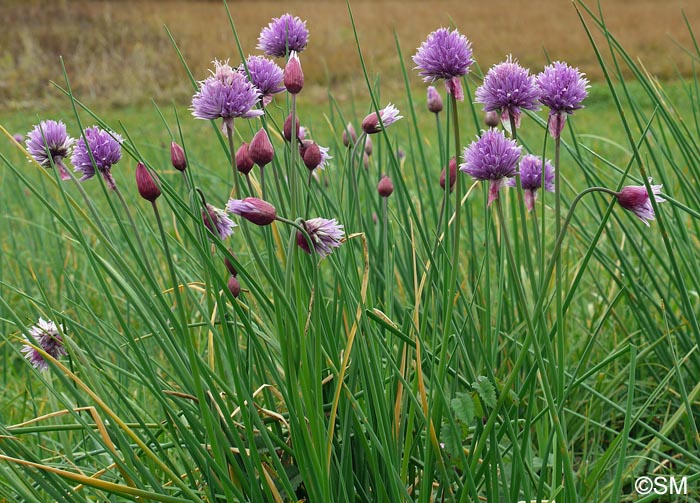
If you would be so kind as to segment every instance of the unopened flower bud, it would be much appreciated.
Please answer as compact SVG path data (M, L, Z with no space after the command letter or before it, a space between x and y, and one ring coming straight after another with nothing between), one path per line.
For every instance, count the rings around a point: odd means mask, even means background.
M367 136L365 140L365 145L364 149L365 153L369 156L371 156L373 151L373 143L371 139L371 137Z
M170 148L171 156L171 161L174 168L181 172L184 172L187 166L184 150L180 145L173 141Z
M394 189L393 184L391 180L387 175L383 175L379 181L377 189L380 196L387 198L392 194Z
M449 191L452 192L456 180L457 172L457 165L456 158L453 157L449 162L448 168L449 170ZM446 175L446 171L444 167L440 176L440 185L443 190L445 189Z
M304 77L300 62L298 57L296 51L292 51L284 70L284 83L285 87L289 93L295 95L301 92L304 84Z
M137 165L135 174L138 191L143 198L153 203L161 194L161 191L150 173L146 167L141 161Z
M441 97L437 90L434 86L429 86L427 90L427 106L429 111L433 113L437 114L443 110L443 102Z
M248 143L243 142L236 152L235 157L235 162L237 170L243 174L248 174L252 169L254 165L254 161L250 156Z
M291 142L292 140L292 116L293 115L289 114L286 119L283 126L283 135L286 141ZM300 136L300 122L297 116L295 121L296 125L296 132L295 136L298 137Z
M484 120L485 124L489 127L494 128L492 127L497 127L500 123L500 119L499 114L495 111L489 111L485 113Z
M370 160L369 156L365 153L363 155L363 165L366 170L369 169L370 164Z
M272 161L274 154L274 150L267 133L262 127L254 136L250 144L248 149L250 157L258 166L263 167Z
M236 277L232 275L229 279L227 285L230 292L233 296L235 298L237 298L240 294L241 289L240 284Z
M349 147L354 145L357 140L357 136L353 126L353 125L349 122L343 131L342 136L342 140L345 147Z
M308 140L304 142L305 146L303 156L303 161L305 165L309 170L313 170L318 167L322 159L322 155L319 146L314 142L309 142ZM310 144L306 145L307 141Z
M248 197L242 200L234 199L230 199L226 207L227 211L240 216L257 225L264 226L271 224L277 217L275 208L272 204L260 199L252 197Z

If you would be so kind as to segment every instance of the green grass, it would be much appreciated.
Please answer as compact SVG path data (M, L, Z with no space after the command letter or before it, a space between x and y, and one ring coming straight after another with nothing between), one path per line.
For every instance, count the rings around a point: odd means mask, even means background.
M462 174L456 193L467 196L454 223L455 193L445 208L438 178L454 148L451 114L440 114L440 130L425 106L425 89L408 69L406 90L380 86L386 76L367 75L368 91L352 94L332 88L323 107L298 95L297 114L319 144L331 147L332 165L307 187L308 172L276 132L289 111L289 99L279 94L265 119L277 152L272 166L266 168L267 198L285 218L337 217L348 239L326 259L303 253L296 244L296 230L280 221L264 229L239 218L235 234L225 242L207 236L196 186L212 205L223 207L234 185L226 140L216 125L192 119L185 102L101 110L97 101L74 115L70 98L57 110L0 115L0 124L10 133L26 131L42 118L64 119L75 136L81 126L102 123L126 136L124 158L113 169L126 206L97 178L82 185L88 196L27 160L9 138L0 138L0 232L0 320L3 397L0 401L0 500L41 501L407 501L656 501L635 496L633 482L640 475L688 476L689 494L673 501L695 501L700 485L700 398L698 226L700 215L699 89L696 78L655 85L603 29L599 61L608 82L595 82L585 106L566 123L560 167L564 215L575 204L561 248L563 317L557 314L552 266L555 262L554 196L540 193L535 216L522 217L513 189L502 192L502 203L486 208L486 188ZM70 357L50 362L50 372L37 373L20 357L21 337L39 316L63 322ZM343 125L390 101L397 104L405 118L376 136L369 168L340 141ZM642 184L646 175L663 184L667 202L656 206L657 218L648 228L599 191L576 197L587 188ZM528 151L553 157L544 111L525 117L517 137ZM137 193L133 173L138 159L157 175L163 194L157 201L158 214ZM468 145L481 128L481 112L467 100L458 105L461 145ZM185 178L170 166L169 145L173 137L186 148L189 164ZM235 264L243 291L237 300L228 292L224 256ZM235 144L249 140L262 122L237 120ZM383 202L375 190L382 172L393 178L394 194ZM473 75L466 90L471 96L480 79ZM597 29L596 17L585 16L590 29Z

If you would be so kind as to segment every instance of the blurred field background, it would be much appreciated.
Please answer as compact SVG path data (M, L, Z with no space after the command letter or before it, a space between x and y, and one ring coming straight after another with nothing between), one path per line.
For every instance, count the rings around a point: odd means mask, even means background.
M0 32L0 114L25 110L37 111L66 101L48 81L63 82L58 56L64 57L75 94L92 106L99 104L100 109L142 103L152 99L186 103L193 91L163 26L167 24L196 78L204 78L213 59L228 59L237 64L240 60L221 1L30 1L3 0L0 5L3 28ZM371 74L381 73L383 89L403 86L394 38L394 29L400 41L406 66L413 67L410 57L428 33L439 26L453 24L473 42L475 58L483 71L510 53L537 72L550 59L563 59L582 68L593 80L601 78L600 70L572 3L564 0L506 1L354 1L350 2L358 25L363 52ZM245 53L260 53L255 48L259 31L271 18L288 11L306 20L312 36L303 61L307 85L305 100L324 101L329 88L339 102L365 89L345 0L295 1L233 1L229 4ZM693 47L681 10L685 13L692 26L700 17L700 3L696 0L602 0L602 7L610 28L632 56L640 59L649 72L667 81L692 74L692 59L677 46Z

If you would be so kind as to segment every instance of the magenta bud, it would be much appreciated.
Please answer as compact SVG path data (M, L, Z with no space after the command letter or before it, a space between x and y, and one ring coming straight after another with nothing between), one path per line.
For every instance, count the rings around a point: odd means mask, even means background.
M378 192L381 197L388 198L392 194L394 189L393 184L390 178L386 175L382 175L377 187Z
M263 167L272 161L274 154L273 146L266 131L262 127L254 136L250 144L248 149L250 157L258 166Z
M286 141L291 142L292 140L292 116L293 115L289 114L284 123L283 128L283 135ZM296 123L296 132L295 136L298 137L300 136L300 122L297 116L295 123Z
M238 215L259 226L265 226L271 224L277 217L275 207L266 201L252 197L248 197L242 200L234 199L230 199L226 207L227 211Z
M141 161L137 165L135 174L138 191L143 198L153 203L161 194L161 191L150 173L146 167Z
M486 112L484 118L485 125L491 128L496 127L500 124L500 119L499 114L495 111L490 111Z
M251 159L249 151L249 144L244 142L243 142L236 152L235 157L235 162L237 170L243 174L248 174L252 169L254 165L253 159Z
M433 86L429 86L427 90L427 106L429 111L436 114L443 110L443 102L441 97L437 89Z
M181 172L184 172L187 166L184 150L180 145L173 141L171 144L170 153L171 151L171 161L174 168Z
M369 169L370 164L370 160L369 156L365 153L363 155L363 165L366 170Z
M284 85L289 93L295 95L301 92L304 84L304 77L300 62L298 57L296 51L292 51L284 70Z
M310 170L314 170L320 164L322 159L322 155L318 145L314 142L306 141L304 142L303 156L302 156L305 166Z
M365 146L364 150L366 154L366 155L371 156L373 151L373 143L371 139L372 138L368 136L365 140Z
M353 125L349 122L343 131L342 136L342 140L345 147L349 147L354 145L357 140L357 136L353 126Z
M240 294L241 289L240 284L236 277L232 275L229 279L227 285L230 292L233 296L235 298L237 298Z
M454 185L456 181L457 171L457 164L456 159L454 156L450 161L448 166L449 170L449 189L450 193L452 192ZM445 189L446 175L446 171L444 167L440 176L440 185L443 190Z

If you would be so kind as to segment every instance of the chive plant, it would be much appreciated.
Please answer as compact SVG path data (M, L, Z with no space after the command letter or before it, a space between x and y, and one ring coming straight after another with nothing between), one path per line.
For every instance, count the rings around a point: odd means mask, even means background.
M535 74L510 57L479 76L478 51L456 27L435 29L412 57L425 83L444 82L448 106L434 85L414 101L415 76L402 65L406 96L387 96L365 67L360 34L348 9L369 98L349 112L331 97L324 121L304 94L303 62L322 53L300 18L286 13L262 29L257 48L266 54L245 57L229 7L224 3L242 66L215 61L212 74L198 82L174 45L193 86L192 117L155 109L163 129L162 148L122 125L110 125L72 93L68 71L62 89L74 117L66 123L43 118L21 144L2 128L9 142L0 152L4 187L0 298L6 399L0 409L0 498L15 501L318 502L618 501L632 497L639 474L686 476L691 490L700 482L700 436L697 428L700 372L696 243L700 228L698 107L681 110L608 31L602 14L576 3L627 140L624 165L593 146L575 125L588 97L589 83L578 69L557 61ZM213 149L188 140L184 122L200 127L210 120ZM683 85L691 103L700 100L697 78ZM65 164L73 149L72 166L83 175L79 182ZM624 72L639 82L635 93Z

